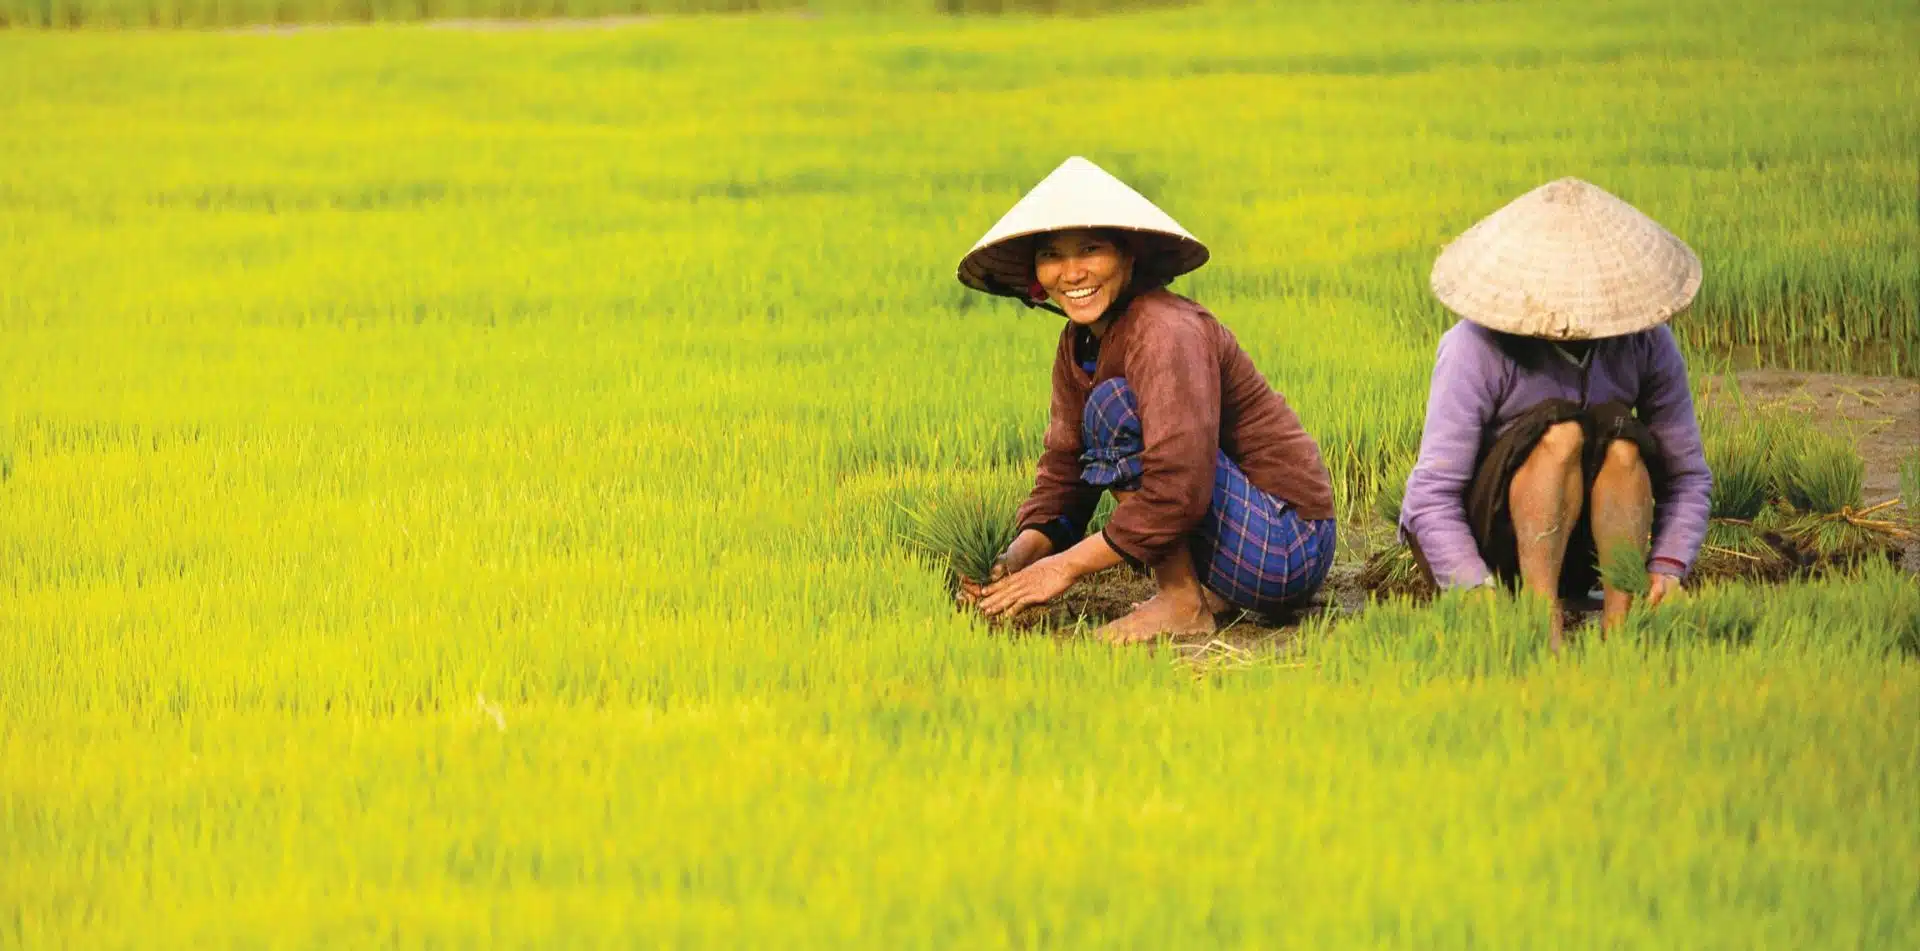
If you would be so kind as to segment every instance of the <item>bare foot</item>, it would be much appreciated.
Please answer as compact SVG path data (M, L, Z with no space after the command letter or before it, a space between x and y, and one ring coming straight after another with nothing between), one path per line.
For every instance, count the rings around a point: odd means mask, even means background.
M1216 616L1229 610L1232 606L1225 599L1210 589L1203 587L1201 591L1206 603L1206 608L1209 613Z
M1197 605L1178 603L1164 596L1155 596L1129 614L1100 628L1095 634L1112 644L1128 644L1154 640L1164 635L1176 637L1209 634L1216 630L1213 614L1205 603Z
M1206 609L1212 614L1217 616L1231 609L1230 603L1210 589L1202 588L1202 594L1206 603ZM1147 601L1136 601L1130 603L1129 611L1137 611L1148 603Z

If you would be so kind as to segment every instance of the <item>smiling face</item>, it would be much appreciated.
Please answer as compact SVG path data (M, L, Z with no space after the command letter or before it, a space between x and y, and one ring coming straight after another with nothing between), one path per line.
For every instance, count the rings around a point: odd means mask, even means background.
M1048 296L1074 323L1089 326L1096 324L1125 289L1132 276L1133 259L1130 253L1112 240L1092 230L1078 229L1042 235L1035 246L1035 277Z

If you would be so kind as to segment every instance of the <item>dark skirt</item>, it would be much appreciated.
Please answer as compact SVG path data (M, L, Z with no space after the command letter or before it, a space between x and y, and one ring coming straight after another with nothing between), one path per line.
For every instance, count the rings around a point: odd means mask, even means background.
M1586 408L1571 400L1551 399L1540 402L1516 419L1483 453L1464 498L1467 521L1483 560L1496 577L1509 586L1517 584L1520 576L1516 538L1510 510L1510 486L1515 473L1523 465L1548 428L1566 421L1579 422L1584 434L1582 465L1584 498L1580 517L1570 536L1559 588L1562 597L1583 597L1599 586L1598 556L1590 521L1592 488L1612 441L1625 439L1635 444L1647 469L1656 499L1662 494L1667 480L1656 438L1625 404L1614 401ZM1414 552L1424 570L1427 565L1415 543Z

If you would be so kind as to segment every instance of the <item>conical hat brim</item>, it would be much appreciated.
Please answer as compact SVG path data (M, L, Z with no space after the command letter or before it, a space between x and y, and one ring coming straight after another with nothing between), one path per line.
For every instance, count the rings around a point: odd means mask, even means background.
M981 238L959 264L958 279L968 287L1002 296L1024 297L1034 276L1033 237L1069 229L1095 228L1121 230L1130 234L1136 273L1146 272L1163 281L1191 272L1206 263L1210 254L1205 246L1147 198L1084 158L1070 157L1030 191Z
M1431 289L1444 305L1461 317L1499 332L1558 340L1606 338L1641 331L1660 324L1689 305L1701 287L1702 271L1698 257L1687 244L1626 202L1589 183L1565 177L1532 190L1480 221L1449 244L1436 259L1431 276Z

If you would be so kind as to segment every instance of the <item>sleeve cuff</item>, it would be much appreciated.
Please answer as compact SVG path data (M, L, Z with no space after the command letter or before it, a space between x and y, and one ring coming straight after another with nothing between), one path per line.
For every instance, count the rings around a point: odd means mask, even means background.
M1497 580L1477 554L1469 558L1457 559L1442 558L1437 565L1426 548L1420 544L1417 532L1409 524L1401 527L1401 540L1412 550L1418 562L1439 590L1465 590L1497 584Z
M1685 563L1671 557L1659 556L1651 559L1648 566L1650 571L1668 575L1678 578L1684 578L1688 572L1688 567Z
M1071 548L1085 536L1085 531L1072 524L1064 515L1046 522L1029 524L1021 527L1021 531L1037 530L1047 537L1053 546L1055 553L1063 552Z
M1477 573L1465 572L1437 579L1437 586L1443 590L1468 590L1497 585L1497 580L1490 572L1482 571Z
M1107 543L1136 573L1147 573L1148 569L1143 561L1117 543L1115 541L1107 530L1103 528L1100 534Z

